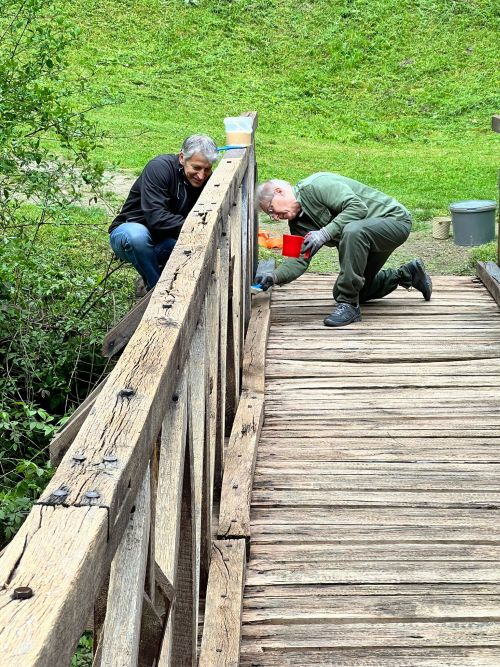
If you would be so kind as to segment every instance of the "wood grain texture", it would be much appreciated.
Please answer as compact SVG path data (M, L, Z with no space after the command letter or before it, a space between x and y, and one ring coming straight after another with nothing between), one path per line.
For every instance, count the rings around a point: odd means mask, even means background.
M442 667L447 664L456 667L496 667L500 662L500 648L467 647L458 646L454 647L404 648L397 647L385 648L372 647L368 648L353 648L300 650L280 649L255 651L249 641L249 645L243 644L241 656L240 667L305 667L310 666L341 667Z
M246 336L245 343L243 360L242 381L242 389L263 394L265 389L265 362L270 321L270 293L264 293L260 295L254 295L252 299L252 305L251 316Z
M385 299L363 306L363 322L337 331L324 328L322 318L331 305L331 278L305 275L293 284L273 290L266 364L265 417L258 448L251 505L251 541L242 612L241 665L371 665L492 665L498 663L500 624L498 564L500 537L498 526L500 475L498 407L500 318L498 307L476 279L437 276L432 302L426 304L414 293L398 290Z
M148 469L135 503L135 510L131 515L127 529L117 550L111 566L106 618L104 624L102 638L101 667L134 667L138 663L144 589L150 521L150 473Z
M476 273L495 300L498 305L500 305L500 268L494 262L488 261L486 262L477 262L476 267Z
M218 531L219 538L232 538L241 537L249 539L250 535L250 506L257 446L263 419L263 398L250 392L244 391L241 396L226 454L226 459L222 487Z
M93 406L97 397L106 383L107 378L104 378L93 390L75 411L60 431L55 435L50 444L50 461L53 466L58 466L77 434L80 428Z
M106 509L96 507L78 508L35 506L0 560L0 639L2 648L0 660L2 667L17 665L44 667L48 665L59 667L68 665L93 608L93 603L103 575L107 543L108 519ZM33 597L25 600L12 599L14 588L28 586L33 590Z
M187 431L187 374L183 373L175 393L176 400L171 400L164 419L161 436L159 471L156 505L155 528L155 558L159 571L156 576L163 590L170 594L170 599L175 588L181 515L182 487Z
M199 661L199 667L238 667L239 661L241 626L241 611L245 565L245 540L224 540L214 542L210 569L205 612L205 622L202 639Z

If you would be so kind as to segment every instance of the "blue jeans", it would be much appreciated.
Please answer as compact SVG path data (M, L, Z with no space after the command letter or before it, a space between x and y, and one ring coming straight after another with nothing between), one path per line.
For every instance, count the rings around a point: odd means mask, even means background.
M143 224L132 222L124 222L110 233L110 244L113 251L119 258L132 264L136 269L143 279L148 290L153 288L158 281L162 269L168 260L176 242L176 238L167 238L158 243L154 244L149 230Z

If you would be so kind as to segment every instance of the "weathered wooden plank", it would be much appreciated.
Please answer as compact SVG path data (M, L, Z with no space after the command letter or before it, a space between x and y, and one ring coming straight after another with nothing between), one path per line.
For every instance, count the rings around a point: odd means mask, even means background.
M451 375L460 377L479 376L493 376L498 377L500 368L500 359L487 360L483 359L450 361L442 362L419 362L418 369L418 376L415 373L415 365L409 362L393 363L389 364L380 363L361 364L353 362L344 362L340 364L337 360L309 361L306 365L302 362L282 359L278 362L268 357L266 361L266 379L285 377L298 378L305 377L323 379L326 375L328 379L340 378L344 379L357 378L378 379L382 377L389 378L397 376L403 376L407 379L402 383L401 387L412 387L414 382L418 382L418 377L447 377Z
M55 435L50 444L50 461L53 466L57 466L60 462L79 431L83 423L93 406L97 397L106 383L107 378L104 378L93 390L82 403L73 413L61 430Z
M500 305L500 269L492 260L487 262L477 262L476 267L476 273L498 305Z
M473 424L468 428L459 424L435 422L431 424L412 421L406 429L399 424L395 427L382 426L372 422L361 424L355 428L351 428L340 420L333 424L327 424L314 433L312 423L302 420L285 424L276 424L269 427L266 422L266 437L279 437L283 434L287 437L303 439L306 444L309 437L356 437L357 434L374 438L396 438L405 437L432 438L455 437L489 438L498 434L498 424L478 423Z
M332 667L373 667L374 665L388 667L442 667L447 664L456 667L497 666L500 662L500 648L491 647L470 647L456 646L443 648L432 646L428 648L402 648L395 646L388 648L380 648L376 647L362 648L343 647L339 649L281 649L266 650L251 643L242 645L240 667L297 667L317 666Z
M196 576L196 544L194 482L194 463L192 455L193 450L191 442L185 457L180 530L178 552L178 559L175 585L176 595L171 613L172 619L170 662L171 666L180 665L195 665L197 653L197 628L198 606ZM162 654L169 636L166 632L163 644ZM163 664L160 658L159 665Z
M123 349L128 343L138 326L144 314L152 296L152 291L150 291L108 332L104 339L101 354L106 357L111 357Z
M417 622L399 623L367 623L314 625L314 637L312 641L315 648L326 647L396 647L457 646L500 647L500 623L487 620L482 621L421 623ZM242 625L242 636L244 640L251 639L262 647L271 648L306 647L311 646L311 624Z
M227 353L226 418L226 430L230 430L237 408L240 392L240 373L243 351L243 339L244 327L242 307L242 263L241 258L242 226L241 213L242 197L240 188L238 195L230 212L229 224L230 232L230 255L231 259L229 280L230 288Z
M131 514L128 526L117 550L111 566L106 618L104 624L102 638L101 667L121 667L138 665L139 647L147 556L150 520L150 473L148 469L135 503L135 511Z
M253 177L252 165L249 155L249 159L246 173L241 185L240 215L241 233L241 311L242 321L240 343L240 349L243 351L246 330L251 316L251 295L250 291L251 279L251 275L253 272L250 242L251 242L251 234L249 214L249 210L250 206L248 181ZM251 147L246 150L253 151Z
M214 542L207 593L205 613L205 622L202 639L199 662L199 667L213 667L226 666L236 667L239 663L242 600L245 566L245 540L227 540Z
M379 561L368 558L364 561L351 562L347 561L324 562L256 563L250 562L247 567L246 583L251 586L268 585L305 585L382 583L388 584L424 583L428 584L445 582L454 583L489 583L494 584L498 582L498 562L480 561L448 561L450 562L413 560L405 561Z
M189 368L188 373L190 389L189 394L189 422L190 442L192 447L191 456L193 468L192 475L192 516L194 536L193 556L194 560L194 596L197 601L199 596L202 536L202 521L205 484L204 477L206 434L206 416L205 412L208 394L208 360L206 356L206 327L205 312L203 312L200 321L193 338L189 359ZM208 563L208 555L204 554L203 562L206 567ZM197 620L198 607L195 603L196 626Z
M218 532L219 538L228 538L243 537L249 540L250 534L250 505L258 439L262 425L264 411L263 397L244 390L241 396L227 450L221 497Z
M398 490L410 488L415 492L420 491L452 492L459 490L463 492L478 493L485 492L496 493L499 484L497 475L490 475L485 471L477 470L469 474L465 473L435 474L430 473L421 475L413 474L409 465L406 474L399 474L388 469L382 474L366 476L360 474L346 475L331 473L315 477L315 473L306 466L296 465L293 471L286 470L282 472L278 470L263 472L256 468L254 483L254 490L270 487L278 489L317 490L349 490L355 492L369 491Z
M475 599L481 600L485 596L494 597L498 601L500 593L500 584L479 583L465 584L442 583L436 584L408 584L396 586L369 583L360 585L343 584L326 584L322 586L298 586L294 585L284 586L246 586L244 593L244 600L255 599L255 605L280 605L280 599L293 597L297 599L310 597L321 605L325 604L323 600L331 598L334 605L336 600L341 604L347 604L347 600L352 596L380 598L387 595L399 595L403 601L406 596L419 596L425 599L440 596L454 600L463 598L464 600Z
M417 508L407 507L400 508L396 514L392 508L363 508L326 506L320 512L315 508L294 508L286 507L272 508L252 507L251 517L253 525L327 525L334 526L341 525L362 526L388 526L392 525L407 526L441 526L458 527L472 525L476 528L484 529L484 538L487 539L487 530L500 530L499 520L500 516L500 508L490 509Z
M433 541L446 540L466 542L483 542L487 539L498 541L500 537L500 532L494 524L489 527L479 526L466 522L462 525L455 525L441 524L429 525L424 522L420 524L410 525L402 524L395 519L392 523L372 525L324 524L319 523L313 524L294 523L280 524L258 523L252 524L252 542L281 544L309 542L329 542L333 541L346 542L355 540L359 542L386 541Z
M220 262L219 267L220 318L219 323L219 362L217 393L218 397L218 406L217 429L215 460L215 475L214 482L216 495L220 493L224 463L224 453L226 412L227 384L227 372L229 313L229 290L231 257L230 244L230 229L228 217L223 220L223 226L221 236L219 258Z
M108 517L105 509L96 507L54 507L36 506L6 550L0 561L0 640L2 648L2 664L43 667L62 667L68 665L91 612L95 596L99 588L105 567L108 527ZM13 592L20 587L29 587L34 594L28 599L12 599Z
M156 575L159 584L168 602L171 601L176 579L181 516L182 488L187 430L187 373L183 372L174 396L167 409L162 427L157 495L156 502L155 531L155 557L158 569Z
M324 586L303 586L301 595L295 596L287 592L290 588L296 590L297 586L283 586L282 596L263 595L252 597L245 595L242 623L304 622L317 623L379 619L389 621L395 619L436 619L440 617L459 620L489 618L500 619L500 598L496 595L467 595L467 585L460 584L454 594L429 593L430 584L426 585L422 594L404 594L405 586L385 586L386 591L376 595L353 594L341 596L334 593L319 595L316 592L318 588L331 590L337 584ZM276 586L261 588L265 590L276 590ZM364 586L355 586L351 587L358 590ZM413 589L417 588L418 584L413 584Z
M263 394L265 387L265 361L270 322L270 293L264 293L261 295L255 295L252 300L252 313L246 337L245 344L243 361L242 382L242 389Z
M362 485L366 482L370 483L373 475L377 477L385 475L396 478L411 475L417 485L419 479L439 481L440 477L443 481L450 476L471 480L480 477L487 479L498 480L500 476L500 462L485 465L471 461L465 464L455 462L438 464L431 462L408 463L390 462L374 463L356 462L335 462L330 465L320 462L308 462L303 465L301 461L292 460L285 462L269 462L259 468L256 474L297 474L297 469L302 472L311 473L317 476L317 482L321 481L320 477L327 475L336 475L341 485L343 477L349 483L348 477L351 476L351 483ZM407 483L403 488L418 488ZM367 488L363 486L352 488L365 488Z
M443 509L448 508L487 508L493 505L500 507L500 490L487 492L470 492L459 489L451 492L442 492L402 490L388 492L367 490L351 491L337 491L335 487L327 490L307 489L299 490L295 488L289 490L273 489L254 489L252 496L252 506L257 507L294 507L298 508L309 507L323 508L327 506L360 507L385 507L390 506L394 508L409 507L423 507Z
M202 565L200 575L200 585L204 591L207 584L211 553L213 506L215 483L215 465L218 446L217 442L218 398L219 346L219 323L220 301L218 276L220 267L220 252L217 267L212 276L205 304L207 362L208 366L207 373L207 402L205 410L205 427L206 435L204 465L204 480L202 526L202 545L201 549ZM220 443L220 450L224 446Z

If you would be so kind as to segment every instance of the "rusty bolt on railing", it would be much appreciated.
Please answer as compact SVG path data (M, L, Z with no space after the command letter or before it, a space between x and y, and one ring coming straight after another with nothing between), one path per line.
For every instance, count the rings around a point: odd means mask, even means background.
M135 394L135 390L131 388L125 388L120 390L118 395L121 397L128 398L134 395Z
M26 587L19 587L15 588L12 594L12 599L21 600L28 599L32 597L33 595L33 591L30 587L24 586Z

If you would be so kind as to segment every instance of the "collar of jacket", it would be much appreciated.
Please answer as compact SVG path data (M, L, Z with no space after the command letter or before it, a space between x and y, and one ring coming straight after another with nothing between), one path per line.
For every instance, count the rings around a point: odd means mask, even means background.
M292 186L292 189L294 196L301 207L301 211L299 213L296 217L296 218L300 218L305 212L310 218L310 211L307 210L307 204L304 208L304 204L301 197L301 189L299 185L295 185L297 186Z

